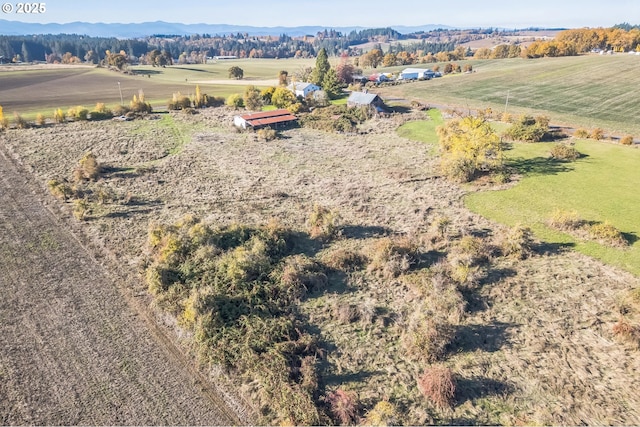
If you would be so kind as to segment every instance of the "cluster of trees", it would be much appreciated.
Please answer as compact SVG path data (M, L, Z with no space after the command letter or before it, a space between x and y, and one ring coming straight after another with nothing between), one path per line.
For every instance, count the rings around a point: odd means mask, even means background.
M0 36L0 55L13 60L26 62L47 60L47 56L55 55L51 62L57 59L62 63L62 56L68 53L72 57L83 59L87 62L97 63L105 57L105 51L118 52L123 51L128 55L138 57L145 54L150 50L148 43L142 40L93 37L74 35L32 35L30 36Z
M633 50L640 51L640 28L628 26L629 29L617 27L608 28L582 29L578 29L566 30L559 33L554 40L548 41L539 41L532 44L523 52L523 56L530 58L565 56L572 56L591 51L595 49L606 50L612 50L618 52L624 52Z

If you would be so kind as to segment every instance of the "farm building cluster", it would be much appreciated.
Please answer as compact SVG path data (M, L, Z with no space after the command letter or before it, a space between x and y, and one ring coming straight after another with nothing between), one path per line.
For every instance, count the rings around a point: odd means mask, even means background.
M245 115L238 115L234 117L234 125L238 128L245 130L250 129L259 129L267 126L275 129L287 126L297 122L298 118L287 109L279 109L275 110L244 114ZM378 114L384 114L387 109L381 97L376 94L366 92L352 91L347 100L347 106L352 107L363 107L370 108L373 113ZM308 92L312 96L314 92Z
M242 129L257 129L268 126L275 128L287 126L297 121L297 117L284 108L276 110L234 116L234 122L235 126ZM437 77L441 77L441 73L425 68L406 68L396 76L390 73L378 73L367 76L357 75L353 77L353 82L362 84L370 82L378 83L396 81L428 80ZM352 91L347 100L347 107L368 107L376 114L384 114L387 110L383 100L376 94L365 91ZM304 98L313 97L321 93L322 88L315 84L307 82L293 82L286 87L297 97Z

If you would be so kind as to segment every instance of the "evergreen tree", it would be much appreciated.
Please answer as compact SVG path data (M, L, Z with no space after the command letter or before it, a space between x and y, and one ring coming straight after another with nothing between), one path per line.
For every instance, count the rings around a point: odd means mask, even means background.
M329 99L335 99L339 97L341 93L341 87L335 70L331 68L327 72L324 77L322 84L322 88L326 93Z
M25 42L23 42L21 47L22 57L23 62L31 62L31 56Z
M312 73L311 82L321 87L326 73L329 71L330 67L326 50L324 47L318 53L316 60L316 65Z

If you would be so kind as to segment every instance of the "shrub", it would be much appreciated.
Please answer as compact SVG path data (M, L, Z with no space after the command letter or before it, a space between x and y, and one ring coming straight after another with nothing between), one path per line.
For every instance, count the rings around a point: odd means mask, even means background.
M505 112L503 113L502 113L500 117L500 121L506 123L512 123L513 121L513 116L509 113Z
M81 220L85 220L90 209L90 205L87 199L78 199L73 201L73 214L76 219Z
M512 256L518 259L524 259L532 255L534 244L533 233L530 228L518 224L510 229L503 237L501 246L502 252L505 256Z
M142 113L140 114L151 113L153 110L151 104L145 101L144 91L140 90L138 96L134 95L130 103L129 108L131 112L136 113Z
M94 109L90 114L90 120L105 120L114 116L120 116L125 114L130 110L123 106L118 106L112 111L106 107L105 103L97 103Z
M618 322L613 326L612 331L615 336L622 341L628 342L633 345L637 348L640 348L640 327L631 325L628 321L621 317Z
M606 245L617 247L623 247L628 246L628 243L619 230L606 220L605 222L593 224L588 227L587 230L590 237Z
M417 381L418 387L422 394L429 400L437 406L444 409L452 406L455 394L456 386L452 372L449 368L442 366L433 366L426 369L422 376L419 377Z
M389 426L393 425L398 424L397 417L398 416L396 407L388 401L382 401L377 403L371 411L367 415L365 421L365 425L376 426Z
M590 137L591 139L600 140L604 139L604 130L600 128L596 128L591 131Z
M625 145L632 145L634 141L634 139L632 135L627 135L620 139L620 144Z
M87 180L95 181L99 176L101 171L101 167L93 153L87 152L79 162L79 167L74 170L74 178L76 181Z
M262 128L257 131L257 136L261 139L265 141L271 141L277 138L277 131L269 127L264 127L266 128Z
M346 271L352 271L360 269L367 261L363 255L355 251L347 249L337 249L327 253L323 257L323 262L329 267L337 270Z
M579 229L585 222L579 218L577 211L568 211L560 209L553 210L553 212L549 221L549 225L554 228L565 231L570 231Z
M339 422L342 425L353 425L357 423L358 407L357 399L353 394L338 388L335 392L331 392L326 396L326 400L329 406L329 409L335 420Z
M443 216L437 216L431 223L429 227L429 233L439 239L445 239L447 236L451 226L451 221L449 217Z
M29 128L29 124L20 114L16 113L14 113L14 122L17 128L20 129L25 129Z
M54 115L53 118L55 123L64 123L66 118L66 116L64 112L60 109L58 107L58 109L54 111Z
M239 109L243 107L244 103L241 95L237 94L233 94L228 97L226 101L226 105L233 108L234 109Z
M412 264L417 260L418 249L416 244L406 237L392 239L390 238L383 238L376 241L371 249L369 258L371 260L367 269L370 272L376 272L381 276L388 279L396 277L403 273L407 272Z
M489 123L484 120L470 116L460 119L452 120L437 129L439 138L441 155L440 166L442 173L450 179L461 182L469 182L479 171L488 172L502 167L502 145L498 136Z
M535 118L524 115L507 130L504 135L509 139L514 140L528 142L540 142L548 131L548 118L542 116Z
M579 128L574 132L573 137L577 138L584 139L589 137L589 133L586 129L582 128Z
M179 92L173 94L172 98L168 104L168 110L180 110L192 107L192 100L188 97L183 95Z
M46 124L46 118L42 113L38 113L36 117L36 124L39 126L45 126Z
M450 344L454 336L452 328L447 322L442 319L417 311L412 317L410 321L409 326L402 336L402 344L408 356L413 360L420 362L427 362L431 363L440 359L444 356L446 347Z
M337 212L329 210L328 208L315 204L308 220L309 233L311 238L327 241L331 240L339 235L339 228L338 224L340 218Z
M88 118L89 110L82 106L78 106L76 107L71 107L67 112L66 116L71 119L74 120L82 121L86 121Z
M303 255L295 255L297 256L287 257L284 262L280 271L274 272L273 277L278 279L278 286L277 290L282 297L288 301L298 301L304 298L307 293L322 290L326 287L328 280L326 275L318 263Z
M550 154L551 158L558 160L572 161L577 159L580 157L580 153L573 147L569 145L565 144L556 144L551 148Z
M57 198L64 201L68 200L72 196L74 192L72 188L67 184L54 179L47 181L47 185L51 193Z

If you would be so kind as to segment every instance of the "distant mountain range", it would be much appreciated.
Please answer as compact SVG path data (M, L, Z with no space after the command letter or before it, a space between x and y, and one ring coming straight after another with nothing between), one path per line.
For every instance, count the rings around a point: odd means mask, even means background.
M116 23L98 23L74 22L62 24L54 23L43 24L4 20L0 19L0 35L64 34L75 34L99 37L134 38L156 35L187 35L200 34L221 35L233 33L247 33L251 35L278 35L285 34L292 36L314 35L318 32L327 29L332 29L347 34L353 30L359 31L370 27L341 27L321 26L275 27L260 27L222 24L190 24L170 23L162 21L126 24ZM419 26L389 26L402 34L445 28L450 29L454 28L443 25L436 25L431 24Z

